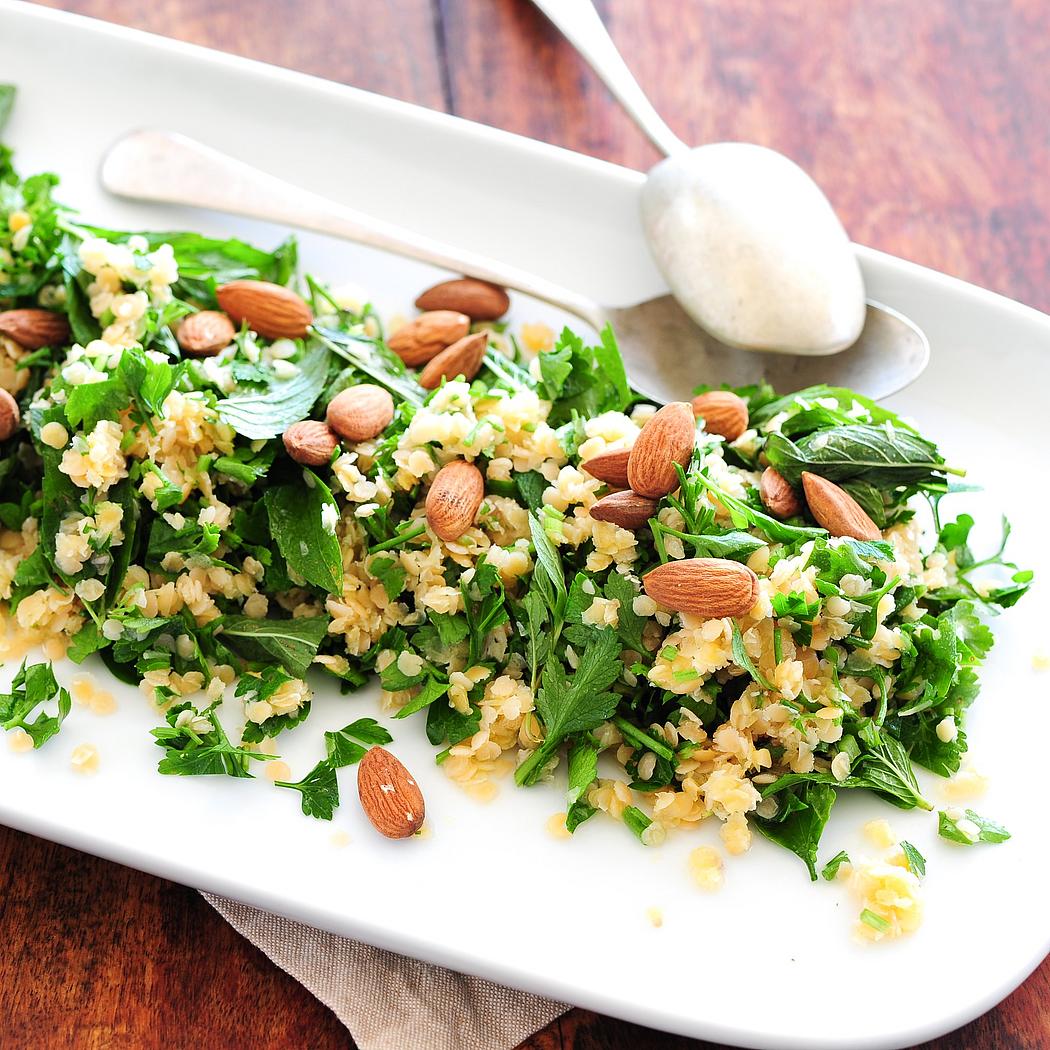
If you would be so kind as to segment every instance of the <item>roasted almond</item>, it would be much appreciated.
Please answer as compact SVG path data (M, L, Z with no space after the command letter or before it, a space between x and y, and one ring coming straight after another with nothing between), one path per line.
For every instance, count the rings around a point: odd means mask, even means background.
M704 428L708 433L721 436L728 441L736 441L748 428L749 412L747 403L732 391L707 391L693 398L692 407L694 416L704 418Z
M466 336L470 326L470 317L461 311L437 310L424 313L409 321L390 336L386 343L409 367L417 367L429 361L444 349Z
M581 464L582 468L596 478L611 486L618 488L625 488L629 487L627 467L631 449L620 449L601 453L589 459Z
M785 478L772 467L767 467L761 476L759 489L762 501L767 510L776 518L785 519L800 515L803 510L802 502Z
M427 519L435 534L444 541L451 542L459 538L472 525L484 496L484 479L476 466L463 460L456 460L445 465L437 473L426 497L425 506Z
M360 384L341 391L329 403L326 414L327 425L340 437L352 443L371 439L382 433L394 417L394 403L391 395L385 388L372 384Z
M609 522L632 531L645 525L648 520L656 514L658 505L656 500L641 496L629 489L605 495L590 507L589 513L593 520Z
M876 541L882 538L879 528L851 495L834 483L816 474L803 471L802 481L807 503L814 519L833 536L853 538L859 540Z
M68 341L70 331L68 321L64 315L40 308L27 308L0 311L0 333L12 339L26 350L31 351L46 347L61 346Z
M659 410L645 423L630 453L627 472L630 486L637 494L658 499L680 486L675 464L686 467L694 449L696 425L691 406L684 402L672 402Z
M6 441L16 430L20 421L20 411L17 403L13 397L7 390L0 388L0 441Z
M488 282L472 278L460 278L442 282L423 292L415 302L417 308L424 311L448 310L465 314L475 321L496 320L506 313L510 305L509 297L502 287Z
M668 562L652 570L643 577L643 584L646 594L659 604L674 611L692 613L705 618L717 618L742 616L751 610L758 598L758 580L754 572L744 564L726 559L696 558Z
M215 293L220 306L236 324L247 323L252 330L267 339L304 338L313 319L312 311L303 298L287 287L269 282L243 279L233 281L219 287Z
M300 464L311 466L323 466L329 462L338 444L338 437L327 423L313 420L304 420L291 425L283 434L283 442L290 457Z
M176 333L176 339L181 349L192 356L205 357L217 354L227 347L232 341L235 335L235 328L229 317L221 311L204 310L187 316L179 323Z
M374 746L362 758L358 767L358 793L363 810L377 831L388 838L399 839L410 837L419 830L425 820L425 804L420 788L406 767L393 755L382 747Z
M464 337L441 351L426 364L419 376L419 383L426 389L436 389L443 379L451 380L462 375L468 380L472 380L480 370L488 344L488 332L482 331Z

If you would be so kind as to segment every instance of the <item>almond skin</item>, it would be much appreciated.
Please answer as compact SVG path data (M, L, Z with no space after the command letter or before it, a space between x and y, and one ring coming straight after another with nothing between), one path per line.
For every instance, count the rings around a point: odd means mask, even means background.
M20 423L20 411L17 403L13 397L7 390L0 388L0 441L5 441L12 436Z
M422 293L415 302L415 306L422 311L448 310L465 314L475 321L496 320L506 313L510 305L509 297L502 287L488 282L472 278L460 278L439 283Z
M362 758L358 767L358 793L363 810L377 831L388 838L401 839L415 835L425 820L425 804L421 790L409 771L396 757L382 747L374 746Z
M803 510L802 502L788 482L773 467L767 467L761 476L759 489L762 502L771 515L780 519L787 519L801 514Z
M199 357L214 356L230 345L235 335L235 328L229 317L224 312L206 310L189 315L181 321L176 332L176 338L180 347L185 353Z
M426 516L433 531L442 541L451 542L459 538L472 524L484 497L484 479L477 467L463 460L457 460L447 464L440 469L434 479L425 501Z
M488 333L483 331L465 336L440 352L427 363L419 375L419 383L426 389L437 389L443 379L451 380L461 375L470 381L476 376L481 367L488 344Z
M631 450L627 448L601 453L580 464L582 468L596 478L611 486L623 489L629 487L628 476L628 462Z
M215 292L220 306L238 326L245 321L253 331L268 339L305 337L307 330L313 319L312 311L303 298L287 287L269 282L250 280L235 280L219 287Z
M48 310L35 308L0 311L0 335L4 335L13 340L26 350L31 351L50 346L60 346L68 341L70 331L68 322L65 316Z
M641 496L629 489L608 494L600 499L590 508L589 513L593 520L610 522L622 528L633 531L645 525L657 512L658 501Z
M394 352L410 367L417 367L426 363L442 351L467 335L470 327L470 316L458 311L437 310L423 313L397 330L387 341L389 348Z
M627 474L630 487L639 495L657 499L678 488L679 482L675 464L686 467L694 449L696 425L691 406L684 402L672 402L655 413L643 427L629 456Z
M704 429L710 434L719 435L731 442L736 440L748 429L749 411L746 401L730 391L710 391L693 398L692 407L695 416L704 418Z
M852 496L834 483L818 475L803 471L802 482L807 502L813 518L833 536L854 538L858 540L877 541L882 538L879 528Z
M382 433L394 417L394 404L391 394L382 387L371 384L360 384L341 391L328 405L326 419L328 426L340 437L352 443L371 439Z
M311 466L323 466L329 462L338 444L338 437L326 423L313 420L304 420L291 425L283 434L283 442L290 457L300 464Z
M741 563L725 559L698 558L668 562L652 570L643 577L643 586L646 594L661 605L678 612L689 612L705 618L717 618L741 616L749 612L757 600L759 589L757 577L751 569Z

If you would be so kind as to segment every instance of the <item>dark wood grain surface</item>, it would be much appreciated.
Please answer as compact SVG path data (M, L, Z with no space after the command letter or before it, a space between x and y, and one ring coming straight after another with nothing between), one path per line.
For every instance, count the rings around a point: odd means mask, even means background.
M617 43L665 118L687 140L745 139L776 147L802 163L824 187L856 240L965 278L1046 310L1050 306L1050 6L1046 0L608 0L600 5ZM332 1013L225 924L194 891L12 831L0 828L4 952L0 952L0 1046L6 1049L159 1047L352 1048L352 1041ZM157 0L46 0L55 6L269 61L464 116L642 169L657 157L584 66L525 0ZM921 1050L1040 1050L1050 1045L1050 961L998 1008ZM668 1036L575 1009L524 1045L530 1050L714 1050L714 1045Z

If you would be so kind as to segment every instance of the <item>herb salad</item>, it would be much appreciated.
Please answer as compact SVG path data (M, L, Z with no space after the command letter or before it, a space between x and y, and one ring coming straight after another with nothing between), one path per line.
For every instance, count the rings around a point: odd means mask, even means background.
M312 691L327 676L349 694L378 675L385 709L426 733L447 776L474 790L504 773L524 787L553 778L566 788L563 827L572 834L600 811L622 821L645 845L714 817L728 853L747 850L754 830L797 854L816 878L820 836L839 791L864 789L901 808L932 809L915 779L914 764L946 777L958 772L967 744L962 724L992 640L987 617L1021 598L1032 575L968 547L972 518L942 512L961 471L907 421L852 391L821 386L786 395L765 388L696 391L695 400L657 409L632 392L609 329L592 344L575 333L505 327L503 291L461 281L425 292L422 314L387 332L375 312L308 275L299 287L294 239L271 251L190 233L148 233L92 228L53 200L54 175L18 179L6 151L0 160L0 384L8 395L0 415L0 596L5 602L5 659L40 644L77 662L98 659L118 678L138 685L157 709L158 770L163 774L249 776L280 754L280 737L308 721ZM346 729L322 734L313 770L277 787L298 792L304 813L330 820L339 801L339 770L391 737L348 696ZM47 664L26 663L0 704L3 727L44 746L71 709ZM941 835L958 842L1001 841L1003 828L970 812L939 814ZM934 533L924 540L913 510L923 498L933 507ZM875 933L902 921L892 909L869 907ZM919 878L913 846L905 874Z

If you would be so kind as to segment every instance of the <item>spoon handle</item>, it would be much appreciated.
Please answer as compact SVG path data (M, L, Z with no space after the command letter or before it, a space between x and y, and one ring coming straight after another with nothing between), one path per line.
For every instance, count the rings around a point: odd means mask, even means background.
M600 330L604 322L603 310L590 300L539 277L471 251L451 246L367 215L300 188L181 134L159 130L144 130L131 133L114 144L103 159L100 180L110 192L123 197L204 208L310 230L384 250L469 276L496 283L562 308Z
M608 34L591 0L532 0L585 60L627 112L657 148L667 157L689 149L667 125L647 98Z

